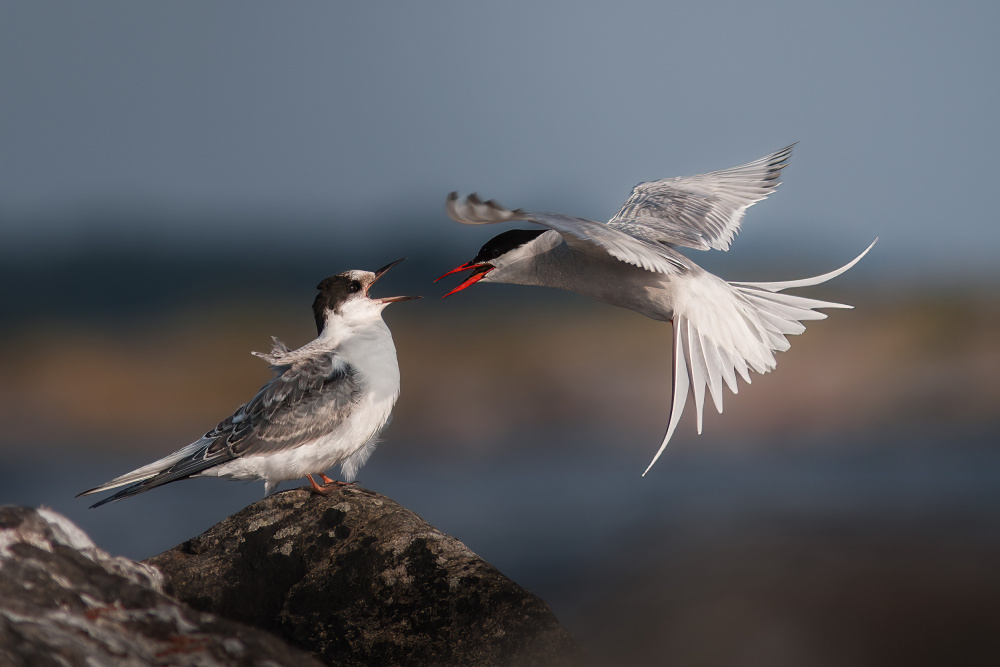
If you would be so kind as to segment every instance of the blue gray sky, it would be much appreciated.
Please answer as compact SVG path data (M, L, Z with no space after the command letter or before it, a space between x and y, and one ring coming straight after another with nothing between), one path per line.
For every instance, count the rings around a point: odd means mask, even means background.
M779 193L750 211L734 251L759 252L775 244L814 257L844 262L877 235L882 239L865 271L896 276L997 277L1000 221L992 200L998 174L1000 86L1000 5L994 2L594 1L508 0L501 2L137 2L93 0L7 3L0 29L0 244L17 252L44 252L54 237L68 243L85 238L103 215L134 216L142 233L195 245L216 236L288 242L378 244L388 238L429 238L467 254L495 231L461 228L443 217L443 200L449 190L477 191L511 206L608 219L638 181L728 168L799 141Z

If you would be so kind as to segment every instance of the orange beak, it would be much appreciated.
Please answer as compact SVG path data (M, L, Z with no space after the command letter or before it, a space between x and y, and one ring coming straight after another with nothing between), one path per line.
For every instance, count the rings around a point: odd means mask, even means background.
M470 261L442 275L433 282L436 282L449 275L466 270L473 270L472 274L456 287L441 297L444 298L465 289L479 281L488 275L495 267L485 262L478 263L474 261Z

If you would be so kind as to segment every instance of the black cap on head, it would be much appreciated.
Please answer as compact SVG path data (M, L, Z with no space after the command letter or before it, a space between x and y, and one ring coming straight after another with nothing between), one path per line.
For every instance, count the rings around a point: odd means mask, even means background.
M544 228L537 230L509 230L494 237L487 242L472 261L472 263L488 262L498 257L533 240L546 231Z
M338 311L342 303L355 294L364 290L364 286L361 281L348 275L340 274L323 279L317 286L319 292L316 296L313 303L313 310L318 332L322 333L326 319L325 315L328 310Z

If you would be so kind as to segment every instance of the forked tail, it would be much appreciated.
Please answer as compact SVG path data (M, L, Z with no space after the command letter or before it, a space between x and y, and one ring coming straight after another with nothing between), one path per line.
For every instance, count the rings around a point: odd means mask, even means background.
M706 272L678 284L673 317L674 333L672 402L668 427L661 445L643 475L655 464L670 440L682 415L689 392L695 399L698 434L702 432L703 412L706 386L719 413L723 411L723 381L734 394L738 393L737 373L750 384L749 369L764 374L776 367L774 353L791 347L786 336L804 331L803 321L825 319L827 315L815 310L821 308L848 308L852 306L780 293L785 289L817 285L833 279L853 267L877 242L877 237L868 248L848 264L834 271L815 277L792 281L755 283L728 283Z

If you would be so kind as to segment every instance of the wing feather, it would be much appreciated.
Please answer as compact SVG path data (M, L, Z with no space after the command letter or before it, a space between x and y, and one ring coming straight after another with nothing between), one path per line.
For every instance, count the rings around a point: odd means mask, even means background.
M690 261L674 249L657 241L634 235L604 223L558 214L528 213L519 209L509 210L490 200L484 202L474 193L461 200L456 192L449 194L446 204L446 211L451 218L464 224L476 225L525 220L556 231L571 245L583 243L599 247L616 259L653 272L676 275L691 268Z
M171 482L187 478L239 457L257 455L300 446L331 432L348 417L361 395L362 386L355 368L332 352L298 360L286 365L273 367L278 374L260 389L253 399L194 443L158 461L81 494L86 495L131 484L93 507L134 495Z
M627 234L653 241L704 250L713 249L728 250L746 211L750 206L768 196L779 184L778 179L791 154L793 145L742 166L695 176L673 178L641 183L634 188L629 198L609 223Z
M355 368L333 353L297 361L270 382L242 409L243 417L228 444L235 456L252 456L296 447L305 444L331 432L348 417L361 397L362 385Z

